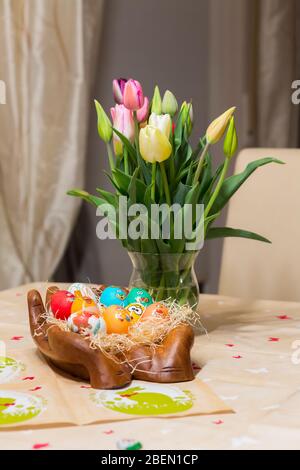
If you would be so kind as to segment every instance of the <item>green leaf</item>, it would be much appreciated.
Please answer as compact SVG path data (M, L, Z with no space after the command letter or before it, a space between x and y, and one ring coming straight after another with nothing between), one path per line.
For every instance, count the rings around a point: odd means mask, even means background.
M136 168L131 178L131 180L128 187L128 193L131 204L135 204L136 202L136 194L137 196L136 184L137 176L139 172L139 168Z
M196 204L198 200L200 192L200 186L198 181L189 191L186 196L184 202L186 204Z
M235 237L251 239L264 242L267 243L271 243L271 241L264 237L260 235L253 232L240 229L236 229L228 227L211 227L208 231L206 235L206 239L211 239L227 237Z
M185 176L189 173L190 167L191 166L186 166L188 167L184 167L178 171L174 184L174 187L178 186L177 185L181 180L185 178ZM196 168L198 164L198 161L194 161L196 162L191 162L190 165L192 166L191 171L194 171Z
M186 185L180 182L178 183L177 189L173 198L173 203L177 203L183 206L184 202L188 192L191 190L191 186Z
M186 116L182 107L178 116L174 133L175 153L176 153L181 145L182 141L182 137L184 125L183 119L185 118L186 120Z
M112 171L113 177L113 178L120 189L120 192L122 192L122 194L126 194L129 195L129 186L131 182L133 176L127 175L123 172L117 169L116 169ZM141 180L136 177L135 181L136 189L136 201L140 203L142 203L144 199L144 195L146 191L147 187ZM139 169L137 167L137 169L135 171Z
M220 216L220 212L217 213L212 215L211 215L205 218L204 225L205 233L207 228L215 219L216 219Z
M105 199L92 195L87 192L83 190L75 189L71 190L70 189L67 193L68 195L78 197L92 204L96 207L101 206L99 205L107 204L107 202Z
M201 200L208 189L211 183L212 179L212 159L210 154L206 154L205 160L205 164L202 170L202 173L200 179L200 198Z
M135 167L139 166L138 165L138 159L137 152L135 148L127 138L115 128L113 128L113 130L118 136L121 140L123 144L126 148L134 166ZM141 167L143 175L147 184L150 184L151 180L151 171L147 166L146 162L141 158L140 157L139 163Z
M128 153L135 163L137 166L137 155L136 150L129 140L128 140L126 136L123 135L123 134L113 127L113 130L115 134L119 137L123 144L126 148L128 152Z
M107 202L115 207L117 207L118 203L118 200L116 195L107 191L103 190L100 188L96 188L96 190Z
M151 196L151 192L152 188L155 183L156 182L152 182L147 188L144 197L144 203L146 207L150 210L151 208L151 204L156 202L152 200Z
M248 164L244 171L236 175L231 176L225 180L222 186L217 198L212 207L211 212L214 213L218 212L225 206L228 201L233 195L247 179L257 168L270 163L274 163L285 164L281 161L273 158L266 157L268 158L259 159Z
M111 183L119 193L123 195L127 195L127 189L126 191L122 190L114 179L113 176L111 176L108 172L104 171L104 174L107 176Z

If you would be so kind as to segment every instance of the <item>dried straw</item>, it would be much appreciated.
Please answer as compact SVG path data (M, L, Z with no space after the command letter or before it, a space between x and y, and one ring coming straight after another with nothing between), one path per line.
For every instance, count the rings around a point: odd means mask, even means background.
M195 330L204 329L201 324L199 316L190 306L186 305L181 306L175 301L168 299L159 303L165 304L169 311L169 318L161 318L149 317L144 320L134 323L129 329L128 334L105 334L101 332L94 336L90 336L90 347L94 349L100 349L106 355L117 360L118 362L122 361L122 356L126 362L126 353L135 346L140 345L145 345L155 348L161 344L169 332L181 324L190 324ZM43 315L47 323L55 324L64 331L70 331L67 321L56 319L48 309ZM89 333L88 330L83 330L80 334L86 337Z

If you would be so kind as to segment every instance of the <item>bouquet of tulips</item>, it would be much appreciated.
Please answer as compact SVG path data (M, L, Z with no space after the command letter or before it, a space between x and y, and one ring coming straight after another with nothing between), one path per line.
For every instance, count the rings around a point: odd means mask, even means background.
M268 240L258 234L240 229L225 227L213 227L214 223L229 200L250 175L260 166L273 162L280 162L271 158L264 158L250 163L242 173L227 177L228 168L237 148L237 136L234 117L234 107L227 110L209 125L204 136L199 139L194 149L189 141L193 126L193 110L192 103L183 102L180 108L173 93L167 89L162 98L157 85L151 100L144 96L141 84L135 80L118 79L113 81L113 91L116 104L111 110L111 120L107 115L99 102L95 101L98 120L98 132L100 137L106 144L110 168L108 177L114 189L111 193L98 187L96 196L81 190L71 190L68 194L80 197L98 207L109 204L118 215L120 198L126 197L128 210L133 204L140 204L147 209L145 218L152 219L150 208L153 204L164 205L171 209L175 203L180 209L175 215L171 214L168 238L163 230L164 219L150 220L147 229L142 232L140 237L133 236L128 233L122 235L118 217L110 217L117 236L130 253L140 253L139 261L134 260L134 264L139 272L139 279L134 279L139 285L153 290L156 300L172 296L191 303L198 297L195 290L190 300L191 283L190 275L195 254L187 249L187 240L184 235L176 236L176 228L186 213L186 207L191 208L192 231L195 237L201 227L203 240L229 236L248 238L268 242ZM224 161L216 168L214 168L210 149L223 138ZM154 222L157 235L154 239L148 229ZM203 209L200 218L196 216L196 206L202 204ZM127 211L128 222L132 222L137 216Z

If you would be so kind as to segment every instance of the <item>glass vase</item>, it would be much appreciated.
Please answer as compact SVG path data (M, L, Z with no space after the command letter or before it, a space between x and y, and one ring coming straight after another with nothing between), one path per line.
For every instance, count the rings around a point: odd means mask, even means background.
M181 253L162 254L152 253L128 252L132 262L133 268L129 284L129 288L136 287L146 289L152 296L155 301L168 300L166 299L175 300L181 305L187 304L194 309L197 307L199 296L199 287L194 269L194 264L199 252L194 252Z

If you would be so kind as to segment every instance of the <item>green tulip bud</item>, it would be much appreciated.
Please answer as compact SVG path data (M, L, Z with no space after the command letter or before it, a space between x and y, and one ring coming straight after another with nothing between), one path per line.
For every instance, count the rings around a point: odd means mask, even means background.
M166 91L163 98L162 105L162 111L164 114L168 114L172 117L177 113L178 109L178 104L176 99L174 95L171 91L167 90Z
M234 154L236 151L238 145L238 141L237 136L235 125L234 117L233 115L230 119L226 135L224 140L223 149L225 156L230 159Z
M181 110L180 111L182 115L182 121L185 125L187 130L188 135L190 135L192 131L193 121L193 110L192 103L188 103L185 101L184 101L181 106Z
M100 137L103 141L107 143L111 141L113 132L112 130L112 126L110 120L105 112L103 108L97 100L94 100L97 113L98 123L97 122L98 129L98 133Z
M154 91L151 107L151 112L156 114L157 115L163 114L162 113L162 102L159 88L156 84Z

